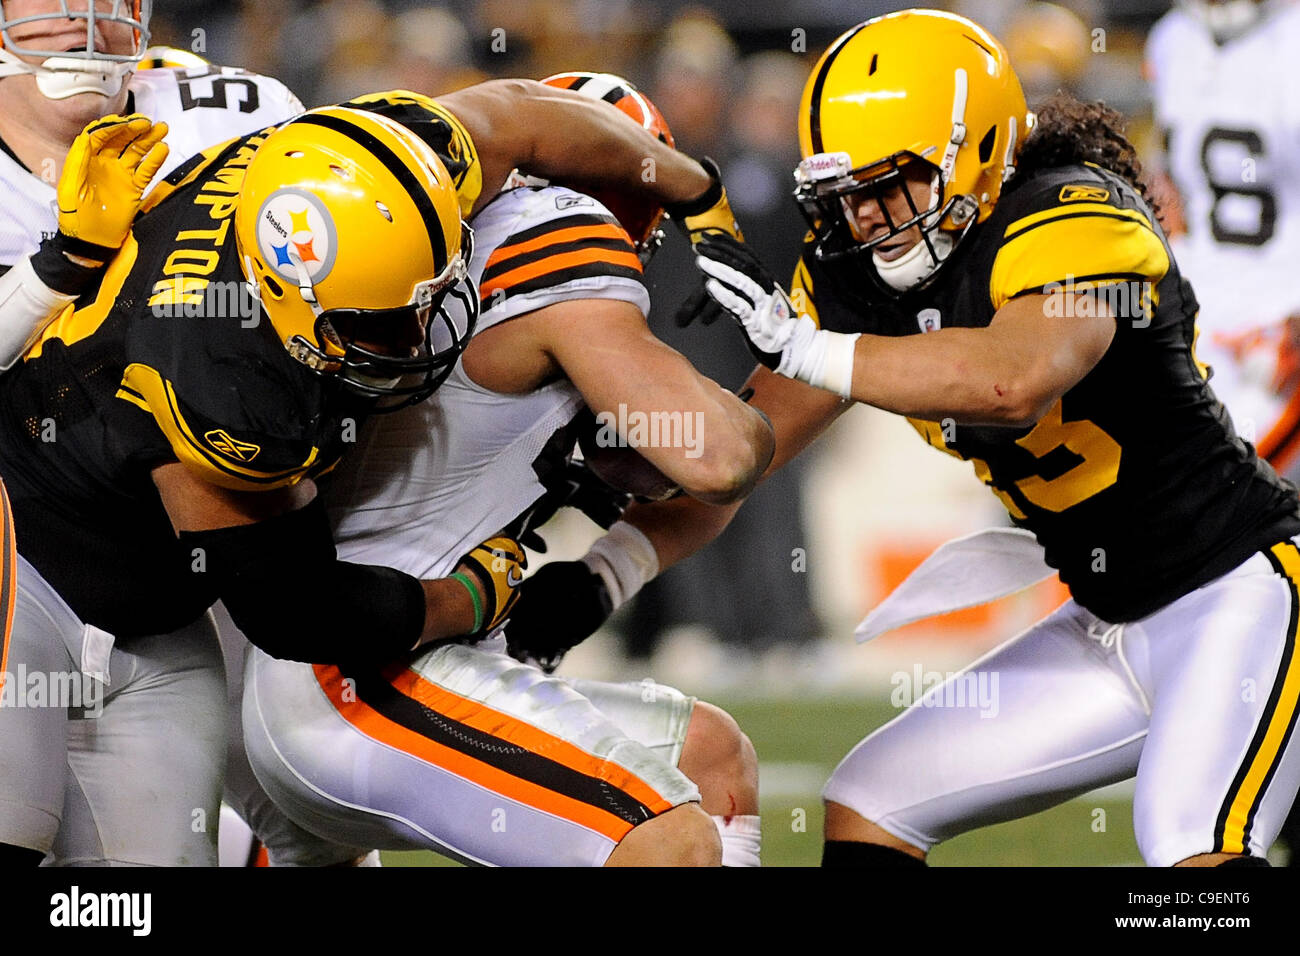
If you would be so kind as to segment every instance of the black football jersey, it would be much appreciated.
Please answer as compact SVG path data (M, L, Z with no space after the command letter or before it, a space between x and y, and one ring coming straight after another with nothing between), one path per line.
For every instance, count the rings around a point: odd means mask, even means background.
M1093 291L1092 299L1065 294L1045 300L1065 309L1101 302L1116 317L1117 334L1101 361L1031 429L912 420L913 425L932 446L973 463L976 475L1002 500L1014 523L1033 532L1077 602L1106 621L1137 620L1238 565L1255 551L1300 532L1300 506L1293 486L1276 475L1236 433L1194 352L1197 303L1148 204L1125 180L1099 167L1083 165L1042 170L1012 182L987 220L972 229L931 285L897 298L886 295L853 259L821 262L807 245L793 281L793 296L824 329L895 336L921 334L945 327L987 327L1000 306L1021 295Z
M232 227L243 172L269 130L213 147L179 168L151 193L125 244L95 287L53 322L15 368L0 377L0 472L12 495L19 549L82 619L122 638L169 632L194 620L217 599L203 572L203 555L183 553L149 474L157 465L178 460L214 484L244 492L280 488L327 473L347 450L371 404L292 359L246 286ZM462 210L469 210L478 194L482 178L472 143L458 121L433 101L406 92L366 97L346 105L383 112L417 132L439 153L457 185Z

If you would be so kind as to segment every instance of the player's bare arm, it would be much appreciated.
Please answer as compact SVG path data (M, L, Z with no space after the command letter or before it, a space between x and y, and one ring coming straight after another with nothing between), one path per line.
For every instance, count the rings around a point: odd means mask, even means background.
M748 404L764 413L771 423L774 437L774 453L760 480L764 480L802 452L851 405L833 394L778 375L760 365L748 379L744 388L754 390ZM721 534L744 502L738 501L725 505L715 505L689 498L680 498L669 501L633 504L622 519L639 530L653 543L661 571L695 553Z
M571 379L594 412L616 414L620 406L649 415L658 412L694 417L696 441L689 447L649 446L637 451L693 497L719 504L737 500L749 492L772 456L773 442L770 428L757 412L697 372L683 356L653 337L639 309L629 302L591 298L552 305L482 332L466 350L466 370L483 386L506 392L525 392L561 374Z
M742 505L741 500L718 506L690 496L664 501L632 505L617 524L579 561L548 563L526 582L506 636L515 652L549 661L591 636L602 623L660 571L692 555L720 535ZM769 417L775 442L773 454L759 481L785 465L820 435L850 404L833 394L784 377L760 366L750 377L745 388L754 390L749 404Z
M998 311L989 327L982 329L950 328L922 336L894 337L862 335L854 347L852 399L893 412L930 421L952 418L956 423L1026 427L1038 421L1064 393L1080 381L1103 357L1115 334L1115 319L1083 304L1059 310L1049 306L1049 295L1035 295L1015 300Z
M666 204L688 203L707 193L714 179L698 162L668 146L632 123L612 105L532 80L510 79L487 82L437 97L439 102L453 113L467 129L479 151L484 188L475 205L475 211L491 199L515 167L542 177L579 186L602 186L635 191L649 191Z

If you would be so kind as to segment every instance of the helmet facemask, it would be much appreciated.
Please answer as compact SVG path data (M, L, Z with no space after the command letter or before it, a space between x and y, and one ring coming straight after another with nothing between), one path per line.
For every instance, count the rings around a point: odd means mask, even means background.
M290 356L320 374L331 377L349 391L366 398L390 399L372 409L377 413L392 412L428 399L451 373L471 338L479 315L479 297L467 270L473 251L473 230L463 222L460 250L440 275L418 284L408 305L390 309L321 308L305 265L294 256L299 276L298 293L316 317L314 343L302 335L294 335L285 343ZM449 309L450 300L460 302L460 319Z
M1208 28L1218 44L1228 43L1250 31L1262 18L1268 5L1266 0L1228 0L1216 3L1205 0L1181 0L1181 5Z
M945 181L941 169L907 151L855 169L847 153L819 153L805 159L796 170L796 200L815 237L815 254L822 261L835 261L870 253L868 271L888 294L895 296L930 283L977 217L978 205L971 196L954 196L944 201ZM854 205L863 199L876 202L887 229L880 235L866 240L859 234ZM922 168L930 175L930 204L924 209L919 208L908 184L908 173ZM892 260L883 259L876 250L915 229L919 229L919 241L910 249ZM896 223L890 212L891 198L900 191L908 207L906 217Z
M68 0L60 0L59 11L14 18L7 16L0 1L0 77L33 73L40 91L46 98L59 100L86 92L115 97L148 48L152 0L113 0L111 9L99 10L96 0L84 0L80 8L73 8ZM69 20L85 24L85 42L80 49L54 49L28 45L16 39L12 33L14 27L45 22L65 22ZM133 47L131 53L112 53L102 50L96 36L97 27L102 29L104 25L132 31ZM32 64L25 57L41 61Z

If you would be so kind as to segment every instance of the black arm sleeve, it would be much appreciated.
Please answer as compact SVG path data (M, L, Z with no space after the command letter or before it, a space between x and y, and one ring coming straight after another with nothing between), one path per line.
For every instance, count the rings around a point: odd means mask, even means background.
M339 561L323 504L318 498L304 508L251 525L180 534L185 553L193 556L195 569L215 576L216 588L237 626L252 643L274 657L320 664L383 664L413 649L423 630L427 604L419 579L393 569L353 564Z

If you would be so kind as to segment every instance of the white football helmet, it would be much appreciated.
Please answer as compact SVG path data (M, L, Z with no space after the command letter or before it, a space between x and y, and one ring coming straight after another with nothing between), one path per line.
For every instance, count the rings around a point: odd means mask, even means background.
M152 0L50 0L48 12L12 17L5 3L0 0L0 77L29 73L35 75L41 93L51 99L62 99L81 93L95 93L106 96L116 95L129 75L143 57L148 45ZM43 48L13 35L14 27L39 24L65 33L68 20L85 27L85 42L68 44L66 38ZM103 32L106 27L119 31L130 30L134 45L130 53L113 53L103 50ZM39 65L22 57L40 59Z
M1242 36L1262 20L1273 4L1272 0L1179 0L1179 5L1207 26L1218 43L1223 44Z

